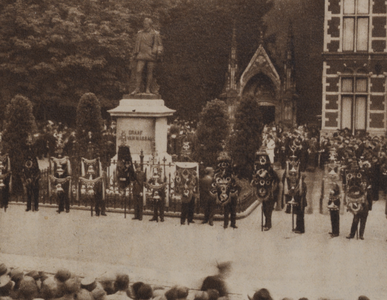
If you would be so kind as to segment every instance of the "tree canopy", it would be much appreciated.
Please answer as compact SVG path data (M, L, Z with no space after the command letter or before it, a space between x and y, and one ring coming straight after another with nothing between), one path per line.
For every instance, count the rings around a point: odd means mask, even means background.
M7 106L5 114L6 120L5 128L3 136L4 146L3 152L8 153L10 158L13 172L17 177L22 169L23 160L20 158L23 158L27 150L27 138L32 136L36 128L35 119L32 112L32 105L29 99L17 94Z
M229 119L225 102L216 99L208 102L199 116L199 121L196 133L196 142L194 154L194 160L201 162L206 166L210 166L215 164L219 152L222 151L229 133Z
M167 105L178 110L179 114L185 117L197 116L206 102L219 96L223 86L230 46L232 27L232 20L236 19L240 64L247 64L258 43L260 28L265 29L261 18L272 8L272 0L138 0L114 1L70 0L63 2L48 0L5 0L0 3L0 93L2 109L17 94L24 95L32 101L37 119L54 119L63 122L63 110L58 107L72 107L74 112L80 97L85 93L92 92L99 98L103 108L111 108L115 106L128 89L132 51L137 31L142 28L142 21L145 16L153 19L156 29L160 30L165 48L164 62L160 63L156 71L161 94Z
M262 117L261 117L258 103L251 95L242 99L241 100L237 108L234 127L229 139L228 143L233 161L236 166L236 173L243 178L248 178L251 176L253 168L255 154L262 144L262 133L263 125L261 121Z

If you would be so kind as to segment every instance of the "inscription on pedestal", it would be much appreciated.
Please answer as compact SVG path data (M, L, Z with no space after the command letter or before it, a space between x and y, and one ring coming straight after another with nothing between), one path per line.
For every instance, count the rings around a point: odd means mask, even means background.
M154 120L142 118L136 119L119 119L117 123L117 130L119 138L119 144L129 146L132 154L139 154L143 150L145 154L150 154L154 152L155 143L155 139Z

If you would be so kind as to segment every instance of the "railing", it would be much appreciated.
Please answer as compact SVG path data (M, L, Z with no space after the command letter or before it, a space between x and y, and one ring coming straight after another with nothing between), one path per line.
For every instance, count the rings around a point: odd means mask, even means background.
M133 200L132 187L127 188L125 192L119 191L117 181L115 174L115 161L112 166L106 170L105 185L105 206L107 211L124 211L126 201L126 207L129 213L133 206ZM50 173L48 168L41 170L39 197L39 204L58 206L56 195L50 194L49 187L49 180ZM81 193L79 181L72 179L70 198L70 208L75 208L90 209L93 204L90 197ZM252 192L246 192L238 200L237 209L237 213L242 213L256 201ZM170 192L167 195L165 211L179 214L181 211L181 201ZM167 189L173 192L174 185L173 172L172 174L173 163L158 164L163 169L167 183ZM144 205L144 211L153 212L153 202L149 193L146 197ZM10 202L22 203L26 203L26 196L24 195L10 195ZM204 214L203 205L198 196L197 196L194 214ZM215 207L215 215L223 215L223 208L220 204ZM143 164L145 168L153 165L148 162Z

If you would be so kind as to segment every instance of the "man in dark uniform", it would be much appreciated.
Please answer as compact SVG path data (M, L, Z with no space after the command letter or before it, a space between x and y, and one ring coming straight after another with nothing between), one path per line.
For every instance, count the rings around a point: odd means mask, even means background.
M26 211L30 211L32 207L32 197L34 200L34 205L33 207L35 211L38 211L39 201L39 187L40 171L37 159L34 152L31 147L33 142L29 141L27 144L28 149L25 155L23 167L22 166L21 180L23 184L24 190L27 196L27 207Z
M278 196L278 190L279 178L277 174L272 167L271 163L267 154L262 148L255 155L254 170L252 178L251 185L255 187L257 194L258 198L262 203L262 211L265 218L265 223L263 227L263 230L267 231L271 229L272 225L272 212L274 208L275 203Z
M363 207L363 208L359 213L355 214L354 215L350 231L350 234L345 238L350 239L351 239L355 237L356 232L358 228L359 220L360 222L359 237L362 241L364 238L364 233L368 215L369 210L372 210L372 201L371 197L367 195L367 200Z
M136 170L135 179L133 183L133 188L134 208L134 220L136 219L141 221L143 216L143 191L144 183L146 179L145 177L145 173L141 170L141 166L142 165L138 164L136 166Z
M332 238L337 237L339 236L340 226L339 228L340 222L340 189L338 184L336 183L332 183L329 196L328 207L330 214L331 223L332 231L328 233L330 234Z
M205 172L205 176L204 177L200 179L200 196L201 202L203 206L204 212L204 217L203 224L207 223L211 226L213 226L213 220L214 212L216 205L216 201L215 199L210 193L211 188L213 179L213 169L211 168L206 168L204 172Z
M304 218L305 208L307 205L306 197L307 191L307 187L304 181L300 176L296 170L293 169L289 171L289 176L284 178L284 185L287 184L287 191L285 191L285 202L293 209L293 213L296 214L296 227L294 230L295 233L301 234L305 233L305 225Z
M366 161L359 161L359 165L361 169L360 172L364 181L361 185L365 185L366 199L364 203L358 205L361 207L358 211L350 211L354 214L350 232L350 234L345 238L350 239L354 238L357 230L358 230L358 225L360 221L359 237L362 241L364 238L364 233L367 220L369 211L372 210L372 192L371 187L367 173L370 170L366 170L370 164L370 163ZM347 182L348 186L351 186L351 182ZM354 174L360 174L358 172Z
M117 160L118 160L117 165L117 169L118 185L121 192L125 195L126 195L126 190L135 179L135 172L133 167L132 158L131 156L129 147L125 145L121 145L118 149ZM126 213L126 203L127 205L126 199L124 199L125 203L125 215Z
M307 205L306 197L307 191L307 187L304 181L302 181L302 191L301 191L294 197L299 199L295 200L300 204L296 205L294 211L296 215L296 227L294 232L302 234L305 233L305 223L304 218L305 212L305 208Z
M4 208L4 211L6 211L8 207L9 197L10 192L12 189L12 180L10 159L8 155L9 154L3 154L2 151L2 147L0 144L0 198L1 196L0 203L0 208Z
M222 151L217 159L217 168L214 175L213 183L211 189L211 194L216 197L218 202L223 206L224 210L224 228L226 229L228 226L229 220L231 220L231 227L235 229L237 228L236 223L236 213L237 201L239 193L241 188L236 182L233 172L231 159L227 152Z

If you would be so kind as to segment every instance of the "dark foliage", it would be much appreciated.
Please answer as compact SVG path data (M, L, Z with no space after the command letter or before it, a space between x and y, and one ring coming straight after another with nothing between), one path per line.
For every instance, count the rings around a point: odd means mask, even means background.
M214 166L216 163L217 156L222 149L229 132L229 121L226 104L222 100L215 99L207 103L200 115L196 135L194 159L199 162L203 162L205 166Z
M32 105L28 98L20 95L16 95L7 106L5 114L5 126L3 134L3 142L4 144L3 153L8 153L11 161L11 166L13 177L14 192L18 194L22 192L22 188L20 179L20 175L23 164L23 160L28 150L26 143L28 137L33 135L33 133L36 129L35 119L32 112Z
M242 99L237 109L235 117L235 124L228 143L235 168L236 173L243 178L250 178L253 168L255 153L260 148L262 141L262 134L263 124L262 124L257 101L251 96Z
M76 123L76 133L78 152L78 157L87 157L88 147L90 142L94 148L95 157L99 156L103 157L103 153L105 149L104 144L104 140L102 135L102 131L103 121L101 114L101 108L100 103L95 94L91 93L87 93L82 96L80 100L77 108ZM89 133L91 133L91 140L89 134Z

